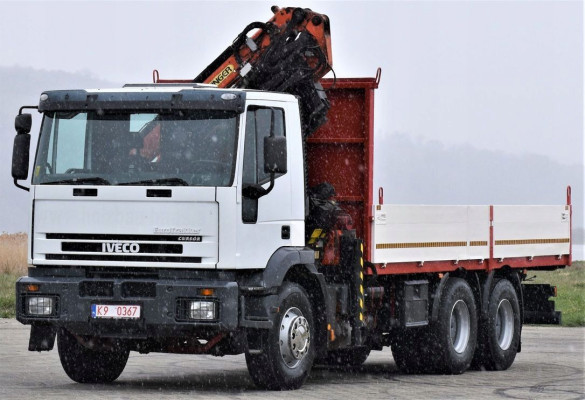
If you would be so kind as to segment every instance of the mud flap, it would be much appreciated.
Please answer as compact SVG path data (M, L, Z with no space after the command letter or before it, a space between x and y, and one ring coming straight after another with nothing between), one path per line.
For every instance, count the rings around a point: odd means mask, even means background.
M29 342L29 351L49 351L53 349L56 335L57 331L56 327L48 325L32 325L31 330Z

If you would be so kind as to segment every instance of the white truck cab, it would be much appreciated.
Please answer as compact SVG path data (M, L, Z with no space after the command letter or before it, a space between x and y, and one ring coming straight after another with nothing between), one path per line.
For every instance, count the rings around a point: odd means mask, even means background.
M29 264L45 266L58 265L121 267L233 269L264 268L275 250L284 246L304 246L304 179L302 161L302 147L297 99L292 95L242 90L223 91L206 87L168 85L129 86L121 90L57 91L43 93L39 108L45 115L33 175L31 197L34 207ZM264 138L271 136L286 138L287 172L276 174L271 196L251 198L242 195L243 188L251 185L270 186L270 173L264 172Z

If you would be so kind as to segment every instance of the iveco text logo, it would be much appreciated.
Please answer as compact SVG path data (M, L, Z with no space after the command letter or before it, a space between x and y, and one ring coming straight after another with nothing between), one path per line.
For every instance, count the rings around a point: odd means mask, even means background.
M102 243L102 252L109 253L137 253L140 251L140 247L138 243Z

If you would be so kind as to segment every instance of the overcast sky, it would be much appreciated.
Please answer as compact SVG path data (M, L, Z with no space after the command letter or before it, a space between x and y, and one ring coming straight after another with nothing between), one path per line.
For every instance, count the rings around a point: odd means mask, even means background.
M377 95L377 128L386 134L402 132L448 143L473 143L476 147L516 153L536 153L567 163L583 163L582 121L583 75L583 14L581 2L382 2L300 2L296 3L329 15L331 22L334 68L340 77L373 76L377 67L383 67L382 85ZM26 66L51 70L82 71L113 82L150 81L153 68L159 69L162 77L190 78L195 76L229 44L240 30L251 21L266 21L271 15L269 2L51 2L18 1L0 3L0 64Z
M525 155L560 164L583 167L584 150L583 131L583 4L579 1L532 2L528 1L416 2L301 1L279 5L309 7L330 17L333 48L333 65L338 77L373 77L378 67L382 67L382 81L376 96L376 183L387 186L384 176L386 146L391 145L393 137L407 137L414 142L427 144L434 140L450 149L471 146L475 149L511 157ZM162 78L193 78L230 44L236 35L251 21L267 21L271 16L271 2L153 2L37 2L0 2L0 66L16 66L55 71L80 72L118 85L127 82L151 82L153 69L159 69ZM570 183L583 191L583 173L576 182L559 182L559 187ZM5 132L5 143L11 143L13 132ZM52 87L39 87L38 93ZM565 201L561 192L558 203ZM472 171L474 166L462 166Z

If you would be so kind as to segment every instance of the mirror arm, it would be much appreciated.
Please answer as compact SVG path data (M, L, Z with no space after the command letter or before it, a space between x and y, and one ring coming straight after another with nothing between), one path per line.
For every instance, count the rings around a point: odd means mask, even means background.
M20 107L18 115L21 115L24 108L25 109L34 109L38 110L38 106L23 106L21 107Z
M265 190L263 195L266 195L271 192L274 187L275 179L275 173L271 173L270 176L270 184L268 188L266 189Z
M250 184L243 187L242 192L243 196L251 199L256 200L266 195L271 192L274 187L275 178L275 174L271 172L270 177L270 183L269 187L265 189L260 185L254 184Z
M30 191L30 188L23 186L18 183L17 179L14 179L13 181L15 186L19 188L20 189L27 191L27 192Z

